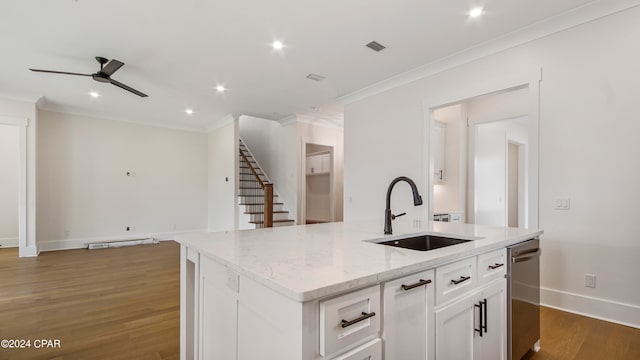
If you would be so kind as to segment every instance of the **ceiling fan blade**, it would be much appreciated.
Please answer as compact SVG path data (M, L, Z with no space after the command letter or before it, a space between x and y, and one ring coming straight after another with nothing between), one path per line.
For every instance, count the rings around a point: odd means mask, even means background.
M72 75L85 76L93 76L90 74L85 74L68 72L54 71L50 70L32 69L28 69L35 72L53 73L58 74Z
M125 64L124 63L114 59L113 59L108 63L107 63L101 71L101 72L106 74L110 76L114 73L121 67Z
M111 79L111 84L133 93L141 97L147 97L149 96L137 90L130 87L115 80Z

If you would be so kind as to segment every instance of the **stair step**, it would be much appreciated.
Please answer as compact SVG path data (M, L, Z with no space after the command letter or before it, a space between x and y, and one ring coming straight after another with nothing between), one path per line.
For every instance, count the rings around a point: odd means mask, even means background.
M242 197L264 197L264 195L254 195L256 194L244 195L240 194L237 196ZM278 194L273 194L274 197L278 197Z
M295 220L287 219L285 220L273 220L273 223L293 223L294 221ZM265 222L263 221L250 221L250 223L255 224L262 224Z
M263 213L265 212L261 211L259 212L244 212L244 214L253 215L265 214ZM289 211L273 211L274 214L278 214L289 213Z
M249 205L260 206L264 206L264 203L241 203L238 205ZM273 205L284 205L284 203L280 202L274 202Z

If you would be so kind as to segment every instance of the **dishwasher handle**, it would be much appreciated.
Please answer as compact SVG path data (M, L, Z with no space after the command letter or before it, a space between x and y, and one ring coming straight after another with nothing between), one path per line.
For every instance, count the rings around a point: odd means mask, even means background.
M526 261L536 257L539 257L541 254L541 248L539 248L533 252L530 252L514 257L511 258L512 263L516 263Z

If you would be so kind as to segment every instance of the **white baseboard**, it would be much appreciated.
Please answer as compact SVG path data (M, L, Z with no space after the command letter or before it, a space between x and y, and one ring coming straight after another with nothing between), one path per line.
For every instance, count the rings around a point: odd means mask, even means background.
M160 233L151 233L139 234L135 233L126 235L104 237L86 238L48 241L42 241L37 244L40 251L52 251L76 249L81 249L86 248L88 243L110 241L134 239L147 238L154 238L163 241L174 240L175 235L179 234L195 232L202 232L207 230L202 229L198 230L194 230Z
M13 248L18 247L18 238L16 237L14 238L0 238L0 247L5 248Z
M567 292L553 289L541 288L540 291L541 305L564 311L594 318L636 328L640 328L640 306L577 294Z

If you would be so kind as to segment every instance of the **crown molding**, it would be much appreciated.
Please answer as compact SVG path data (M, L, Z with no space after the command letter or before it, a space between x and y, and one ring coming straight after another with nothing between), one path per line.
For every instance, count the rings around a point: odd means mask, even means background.
M279 123L283 126L287 126L295 123L298 121L297 116L296 114L293 114L286 117L282 118L276 121Z
M229 115L224 116L220 121L216 122L211 126L210 126L206 132L206 133L210 133L218 129L226 126L233 123L236 119L237 118L236 116L232 114L227 114Z
M543 20L499 37L480 44L381 81L356 91L341 96L336 99L344 105L350 104L381 93L436 74L506 50L541 38L556 33L635 7L640 5L640 0L620 0L618 1L596 1Z
M154 127L166 129L183 131L199 133L206 133L206 131L201 130L192 128L175 126L155 124L136 121L114 117L97 116L94 114L87 113L79 111L73 111L45 108L47 107L39 107L38 110L49 112L66 115L84 116L93 119L111 121L122 122L142 126Z

